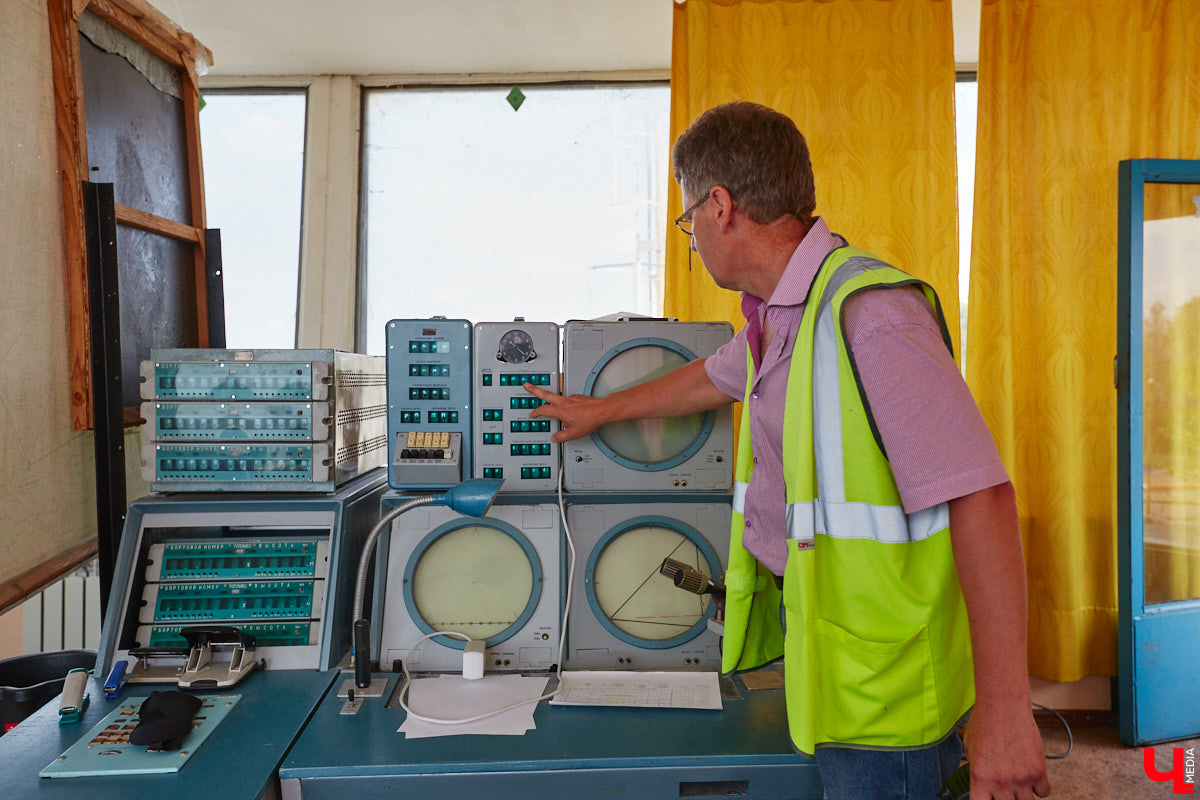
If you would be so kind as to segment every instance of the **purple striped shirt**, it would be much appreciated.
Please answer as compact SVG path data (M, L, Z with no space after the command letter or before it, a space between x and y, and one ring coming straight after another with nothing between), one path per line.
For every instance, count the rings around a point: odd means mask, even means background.
M992 438L958 368L944 344L934 315L920 290L910 287L891 290L871 290L852 297L844 307L844 324L867 397L894 474L905 511L911 513L1009 481ZM842 243L819 217L794 252L769 301L743 293L742 310L747 322L731 341L706 360L706 373L720 390L741 401L746 386L746 349L749 345L757 369L748 405L743 409L743 424L751 424L755 466L745 499L744 547L774 573L782 575L786 558L785 498L782 459L782 434L786 387L792 349L810 286L827 254ZM765 323L776 332L765 353L760 346Z

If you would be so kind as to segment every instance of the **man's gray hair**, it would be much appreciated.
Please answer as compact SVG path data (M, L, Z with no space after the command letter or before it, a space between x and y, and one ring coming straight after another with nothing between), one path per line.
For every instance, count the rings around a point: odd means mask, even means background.
M789 214L808 222L816 207L813 171L806 141L794 122L786 115L757 103L740 101L717 106L703 113L677 139L673 152L674 175L684 192L694 202L716 185L725 187L739 207L755 222L764 224Z

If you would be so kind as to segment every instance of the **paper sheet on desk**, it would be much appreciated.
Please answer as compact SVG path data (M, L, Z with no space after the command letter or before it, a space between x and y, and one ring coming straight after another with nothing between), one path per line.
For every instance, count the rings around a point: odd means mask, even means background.
M549 702L556 705L581 705L662 708L684 708L718 710L722 708L717 672L681 672L589 671L563 672L563 691Z
M490 675L478 680L467 680L455 674L440 677L415 679L408 692L407 703L414 712L423 716L450 719L471 717L524 700L532 701L520 706L475 722L451 725L430 723L408 717L398 730L409 739L469 734L520 735L535 728L533 713L537 705L533 700L545 693L548 677L528 677L517 675Z

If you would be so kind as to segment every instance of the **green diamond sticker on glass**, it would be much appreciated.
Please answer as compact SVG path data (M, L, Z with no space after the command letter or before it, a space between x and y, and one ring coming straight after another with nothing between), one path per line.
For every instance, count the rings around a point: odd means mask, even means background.
M525 100L525 96L519 86L514 85L506 97L508 102L514 111L518 111Z

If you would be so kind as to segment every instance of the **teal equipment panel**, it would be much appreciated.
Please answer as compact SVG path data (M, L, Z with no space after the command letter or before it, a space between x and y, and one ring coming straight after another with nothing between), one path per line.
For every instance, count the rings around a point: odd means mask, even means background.
M309 483L332 486L333 474L331 449L327 443L305 444L245 444L233 445L145 442L143 446L143 463L148 466L145 476L157 485L181 491L210 487L215 484L270 484Z
M298 541L278 540L243 540L236 542L191 542L154 545L150 549L147 579L153 581L216 579L225 580L255 578L304 578L323 577L327 563L327 542L320 540L307 539Z
M318 644L316 637L320 627L318 622L305 622L301 623L240 623L232 627L254 636L258 647L306 646ZM187 642L181 632L184 626L180 625L152 625L137 627L137 640L152 648L187 648Z
M157 623L184 620L195 623L237 620L319 618L321 614L323 594L315 592L315 581L265 581L261 582L193 583L148 585L143 593L143 606L138 620L144 623Z
M388 484L395 489L426 489L449 488L470 476L473 450L471 416L472 324L464 319L396 319L388 322L385 329L387 389ZM445 440L426 440L426 434L445 435Z
M98 668L105 676L117 660L130 661L130 681L172 682L185 664L183 655L141 656L131 652L146 648L167 649L182 646L180 628L189 625L228 625L255 636L257 659L264 659L267 671L290 669L328 670L349 653L354 578L364 539L378 520L380 498L386 486L382 468L348 482L326 497L308 494L232 494L148 497L130 504L113 579L113 600L105 617L98 657Z
M289 361L147 361L142 363L143 397L150 399L207 400L293 400L297 401L326 399L330 393L333 363L313 363L297 359Z
M327 491L385 464L387 444L385 359L377 357L324 349L269 350L155 349L141 367L142 417L142 475L155 492Z
M1119 169L1118 355L1117 359L1118 417L1119 722L1122 741L1133 746L1200 735L1200 695L1192 689L1200 656L1200 502L1200 450L1197 446L1195 419L1200 408L1196 345L1200 332L1200 161L1148 159L1121 162Z
M815 763L791 750L782 688L749 690L740 676L730 679L737 699L726 697L721 711L570 707L539 705L533 714L536 728L520 736L460 736L408 739L396 731L406 717L402 709L385 707L379 699L367 699L357 715L341 716L342 698L327 696L279 769L283 796L313 800L352 797L475 797L485 793L489 800L522 800L557 797L582 798L619 797L628 800L699 797L737 797L768 800L820 800L823 793Z
M553 322L518 322L476 323L474 327L474 351L476 359L472 388L474 438L474 477L505 479L504 491L549 491L557 487L560 464L560 446L549 439L559 428L559 421L546 418L533 420L529 416L531 410L543 403L523 388L525 382L556 393L560 391L559 354L559 327Z
M84 737L115 708L117 703L139 703L160 686L129 685L115 703L103 701L103 676L89 680L88 690L93 700L79 724L59 725L57 697L0 738L0 792L6 800L126 800L143 797L158 800L195 800L202 797L230 800L255 800L277 794L276 768L330 686L341 678L337 671L287 670L253 672L235 690L242 698L178 772L114 776L78 777L63 780L39 778L39 772ZM198 692L199 697L209 697L209 692Z
M152 427L153 438L157 441L203 441L226 442L266 441L322 441L333 437L330 403L178 403L146 402L141 405L141 415Z
M150 753L145 747L131 744L128 737L140 722L139 710L144 698L124 700L85 735L39 773L42 778L58 778L129 775L176 772L185 765L242 697L238 694L205 696L193 720L193 730L185 736L179 750Z

